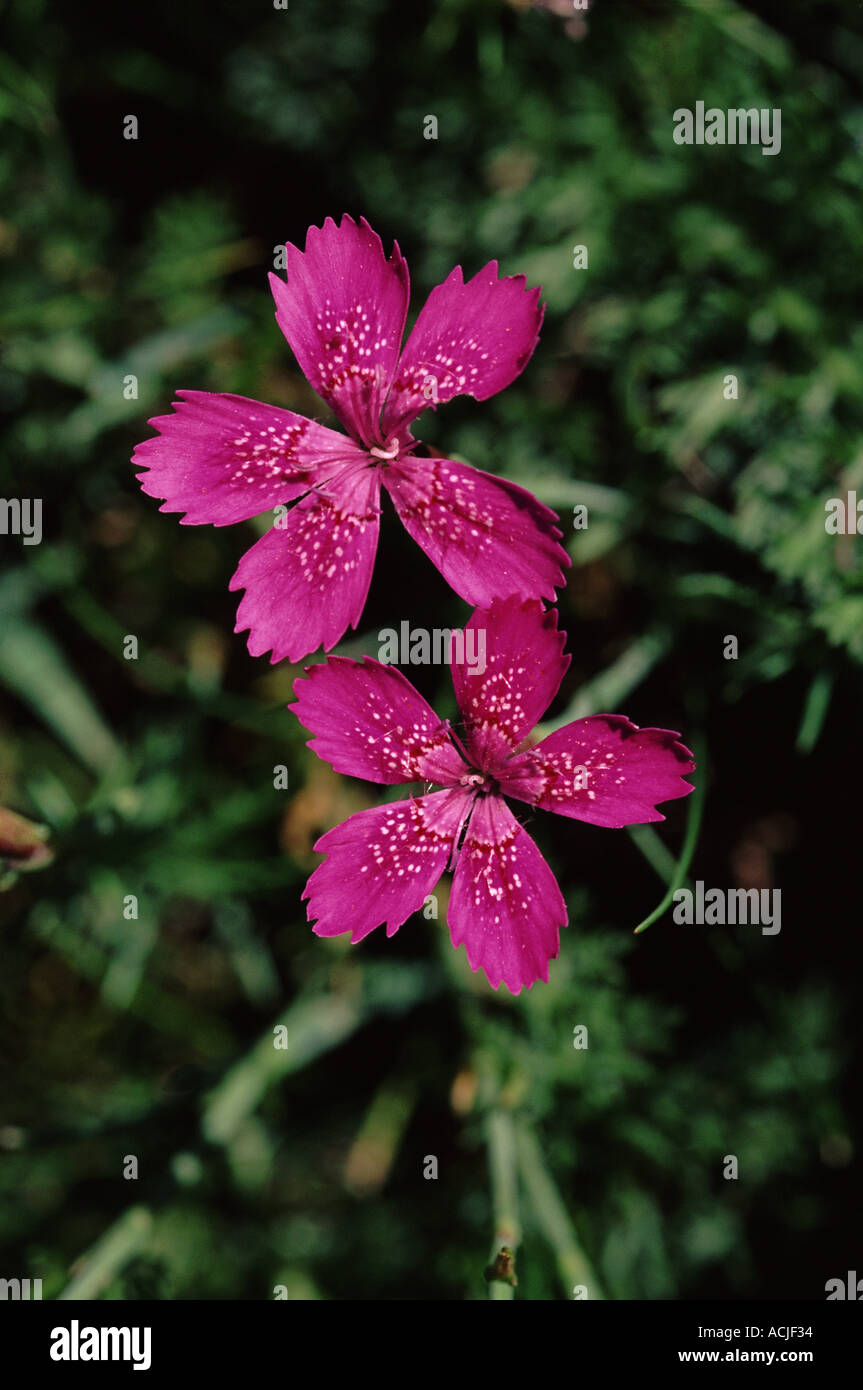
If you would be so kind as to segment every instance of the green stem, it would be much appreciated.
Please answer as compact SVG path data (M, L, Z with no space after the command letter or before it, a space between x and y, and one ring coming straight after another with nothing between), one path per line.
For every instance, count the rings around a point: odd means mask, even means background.
M803 715L796 740L796 750L803 754L811 753L821 733L831 700L834 682L832 673L820 670L814 677L807 696Z
M270 1088L291 1072L298 1070L347 1039L359 1026L362 1020L361 1006L337 997L299 1001L291 1006L279 1019L276 1026L286 1028L287 1047L275 1047L275 1028L268 1030L244 1057L233 1065L205 1099L201 1124L203 1136L209 1142L223 1145L230 1144L248 1117L253 1114Z
M126 1211L79 1262L81 1267L58 1297L59 1300L78 1301L95 1299L119 1272L140 1250L150 1235L152 1224L151 1213L141 1205Z
M660 904L634 930L634 934L640 934L666 912L674 897L675 892L684 886L697 844L702 819L706 782L706 747L700 738L696 743L696 762L700 773L690 800L686 833L681 853L669 882L667 890ZM639 848L650 857L643 844L639 844Z
M525 1120L519 1124L517 1139L518 1164L522 1179L537 1221L547 1241L554 1251L557 1267L568 1296L575 1296L573 1292L576 1288L585 1290L591 1300L604 1300L605 1295L591 1264L581 1247L565 1206L552 1176L545 1162L539 1143L531 1126Z
M494 1235L491 1254L491 1266L501 1268L507 1264L506 1256L501 1260L501 1252L505 1249L515 1254L520 1241L515 1130L511 1112L496 1108L489 1112L486 1121L486 1135L488 1147L494 1224ZM489 1297L493 1300L502 1301L514 1299L514 1285L504 1279L491 1277L489 1283Z

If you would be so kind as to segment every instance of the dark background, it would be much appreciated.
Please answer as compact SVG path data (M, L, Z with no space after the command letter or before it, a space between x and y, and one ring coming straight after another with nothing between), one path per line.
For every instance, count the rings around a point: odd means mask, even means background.
M3 496L43 497L43 544L0 538L0 802L50 828L53 862L3 880L0 988L0 1276L43 1278L44 1293L121 1298L298 1298L482 1298L500 1194L488 1152L519 1137L518 1298L565 1298L589 1266L591 1297L816 1299L860 1262L857 1137L860 709L863 648L863 538L825 534L824 500L863 485L861 5L600 3L581 16L567 6L456 0L435 5L336 0L328 4L77 4L72 15L34 2L6 4L0 62ZM491 402L456 401L417 426L424 442L523 483L560 512L575 566L558 605L574 659L551 717L610 710L679 731L700 753L701 824L690 876L712 886L781 887L783 931L676 925L668 914L635 939L681 850L694 799L671 804L658 832L605 831L539 813L529 828L560 879L572 920L549 980L516 1000L471 974L440 921L416 920L355 947L313 937L299 900L318 834L381 795L318 764L286 706L298 668L251 659L237 635L228 581L256 527L184 528L138 491L128 456L179 387L239 392L323 418L274 322L266 278L275 246L346 210L400 244L412 271L412 313L455 263L471 274L490 258L542 285L548 307L541 342L524 375ZM363 622L338 651L376 654L380 627L457 625L468 612L394 520L387 522ZM782 150L674 145L672 111L696 104L782 108ZM408 674L447 713L448 673L432 666ZM274 1054L268 1039L280 1019L289 1026L289 1051ZM590 505L588 530L570 529L577 502ZM726 373L740 376L740 400L722 399ZM588 245L589 270L573 270L572 246ZM589 1050L572 1050L575 1025L589 1026ZM291 788L273 790L273 766L285 763ZM722 1179L726 1154L739 1157L739 1180ZM125 635L139 637L139 660L123 660ZM138 141L122 139L125 115L138 116ZM438 116L439 140L423 140L425 115ZM123 399L125 374L138 375L139 399ZM138 1181L123 1180L125 1155L139 1158ZM738 660L722 658L727 634L739 638ZM126 895L138 896L139 919L123 919Z

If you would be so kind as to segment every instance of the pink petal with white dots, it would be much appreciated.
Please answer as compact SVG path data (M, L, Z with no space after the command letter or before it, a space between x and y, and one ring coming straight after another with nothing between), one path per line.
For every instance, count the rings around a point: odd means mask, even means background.
M569 557L560 545L556 514L516 484L460 463L445 459L408 457L384 469L382 478L404 525L451 586L469 604L487 606L495 597L554 597L555 587L562 585Z
M366 469L352 479L305 496L243 556L228 587L247 590L238 608L236 633L249 629L248 649L254 657L272 650L271 662L282 660L298 661L322 645L329 650L349 627L355 628L362 613L371 580L379 532L379 488L376 470Z
M651 728L639 728L622 715L596 715L572 722L547 737L524 755L536 769L536 781L501 785L505 793L547 810L603 827L616 828L666 819L656 808L656 804L688 795L694 787L682 779L696 768L692 755L673 731Z
M444 282L431 291L406 344L384 412L384 435L393 434L426 410L463 393L483 401L508 386L527 364L537 343L544 310L539 304L540 288L527 290L524 275L498 278L498 262L492 261L465 283L461 267L455 267Z
M161 512L186 512L181 524L211 524L222 526L245 520L306 493L311 484L329 477L364 454L351 439L302 416L240 396L187 390L178 392L173 414L153 418L148 422L160 433L136 446L132 464L146 470L138 475L142 490L149 496L165 499Z
M321 228L309 227L304 253L289 243L287 248L287 283L272 273L269 280L276 305L276 319L309 382L356 437L368 444L382 443L379 428L381 410L397 366L409 299L409 273L396 243L387 261L380 238L362 218L358 224L346 214L338 226L328 217Z
M314 848L328 856L311 876L302 897L308 900L308 920L317 922L313 929L318 936L336 936L350 931L353 944L384 923L389 937L422 906L444 872L468 799L462 791L447 790L362 811L323 835Z
M466 627L477 630L474 647L479 650L481 632L485 633L485 673L473 674L470 666L453 664L452 677L457 701L466 730L468 752L485 771L496 772L538 721L556 695L571 658L562 654L566 636L557 630L557 610L544 610L540 601L511 599L494 601L487 609L476 609Z
M289 707L303 725L316 736L307 745L338 772L376 782L394 784L420 780L446 785L458 782L469 770L449 737L447 722L441 720L401 672L366 656L363 663L336 656L307 670L306 679L298 678L293 687L298 702Z
M547 981L549 961L559 955L559 928L567 926L567 910L556 880L541 853L499 796L480 796L475 803L461 850L450 897L447 917L453 946L465 945L470 968L483 970L494 989L503 982L514 995L539 980Z

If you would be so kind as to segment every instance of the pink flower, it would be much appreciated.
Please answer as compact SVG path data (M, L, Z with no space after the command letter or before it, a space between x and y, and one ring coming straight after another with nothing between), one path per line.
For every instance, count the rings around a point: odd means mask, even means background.
M432 291L402 351L409 296L408 269L396 245L387 261L380 239L365 222L344 216L339 227L330 219L308 230L305 253L288 244L288 283L271 274L277 321L308 380L346 428L347 436L292 412L234 395L181 390L173 413L149 421L161 433L137 446L133 459L144 492L165 501L161 511L184 512L183 524L226 525L296 501L242 558L229 587L244 590L235 631L249 630L248 648L256 656L272 650L271 661L298 660L322 645L328 650L360 619L369 588L378 538L382 485L406 527L455 591L474 606L511 595L552 598L570 560L559 543L556 514L514 483L445 458L418 457L410 426L426 409L465 393L482 401L508 386L530 360L543 316L538 289L526 291L524 275L500 278L493 260L465 284L460 266Z
M426 901L448 864L455 869L447 917L453 946L465 945L470 967L483 970L495 989L503 981L514 994L548 976L548 962L559 953L559 928L567 924L567 910L555 878L535 844L507 806L505 796L599 826L612 827L663 820L655 803L684 796L694 788L682 778L696 766L674 731L638 728L622 715L596 715L574 721L529 748L524 741L558 691L569 662L554 611L544 611L540 601L509 598L474 613L467 627L485 631L486 668L482 677L463 664L450 667L465 734L463 744L399 671L372 659L331 658L296 681L294 713L315 736L308 745L339 772L381 783L429 782L445 789L359 812L323 836L314 847L329 856L313 873L303 894L316 935L333 936L349 931L354 944L383 923L389 937Z

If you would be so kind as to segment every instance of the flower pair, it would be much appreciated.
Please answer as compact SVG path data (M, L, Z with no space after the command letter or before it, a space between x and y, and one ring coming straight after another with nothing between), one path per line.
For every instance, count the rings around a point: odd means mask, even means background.
M464 393L482 401L510 384L533 354L543 316L538 289L527 291L524 276L499 277L493 261L465 283L459 266L431 292L403 348L409 293L407 267L396 245L389 259L368 223L345 218L308 231L305 252L288 245L287 283L271 275L278 322L308 380L348 432L343 434L291 412L233 395L184 391L172 414L150 421L160 432L134 451L142 488L189 524L227 525L274 509L279 518L241 560L230 587L245 590L236 619L252 654L296 661L321 646L328 650L361 618L376 553L382 489L387 492L405 526L457 593L477 608L468 626L485 632L486 668L482 677L453 663L452 674L464 728L463 743L399 672L378 662L332 658L297 682L294 711L315 736L310 745L339 771L383 783L426 781L444 789L359 813L317 841L327 860L314 872L304 893L319 936L350 932L354 942L384 922L389 936L423 903L448 865L455 871L447 919L454 945L465 944L471 966L515 992L547 975L567 914L560 891L540 852L506 805L505 797L599 825L616 826L663 819L654 805L692 790L682 777L695 766L674 732L637 728L622 716L603 715L577 721L529 749L523 742L558 690L567 664L554 612L543 610L569 565L555 514L521 487L453 460L420 456L410 427L424 411Z

